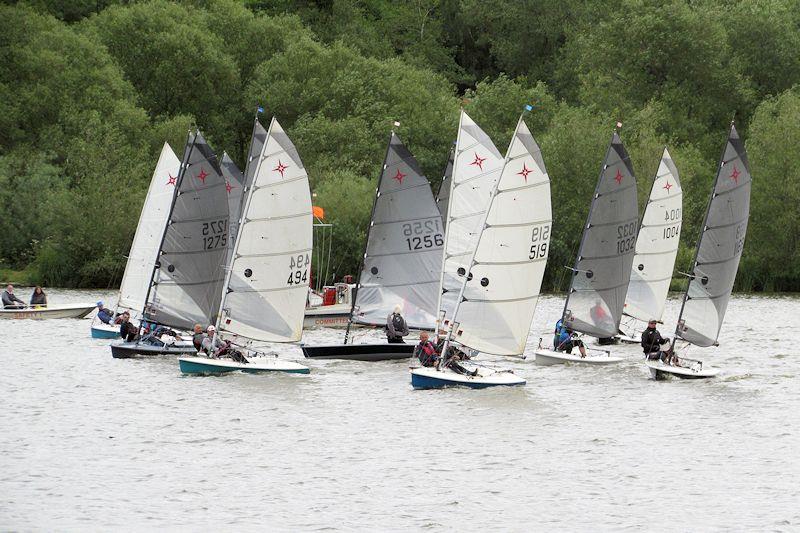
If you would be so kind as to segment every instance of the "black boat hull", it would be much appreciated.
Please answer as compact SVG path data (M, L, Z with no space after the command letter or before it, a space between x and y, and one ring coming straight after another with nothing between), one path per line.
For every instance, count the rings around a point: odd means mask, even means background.
M311 346L305 345L301 346L304 356L313 359L330 359L364 361L370 362L407 359L412 356L415 345L407 344L382 343L382 344L344 344Z
M124 342L111 345L112 357L120 359L161 356L171 356L194 355L198 351L192 346L157 346L132 342Z

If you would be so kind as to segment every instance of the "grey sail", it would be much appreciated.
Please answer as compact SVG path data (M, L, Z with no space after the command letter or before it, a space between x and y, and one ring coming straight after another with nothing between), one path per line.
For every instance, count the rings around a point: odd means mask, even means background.
M415 328L430 328L436 322L437 286L439 282L444 236L441 216L427 179L413 156L396 135L392 132L379 181L353 313L353 321L362 324L383 325L396 305L400 305L409 326Z
M249 188L252 184L256 173L258 161L267 137L267 132L256 117L254 124L249 151L244 174L245 178L244 184L245 188Z
M442 216L443 225L446 224L452 176L455 150L455 144L450 151L447 164L445 170L436 198L437 205Z
M601 338L613 336L617 333L625 302L635 248L638 220L637 189L635 175L628 155L618 135L614 132L599 178L583 234L564 311L565 323L573 330Z
M144 313L145 318L168 326L190 330L195 323L209 324L214 322L218 310L224 278L224 267L228 250L229 220L228 193L222 171L215 155L198 131L189 140L177 185L177 190L159 254L153 282Z
M721 158L696 251L690 280L679 318L676 336L698 346L705 347L715 345L717 340L735 279L744 244L750 208L751 177L745 147L732 124L729 135Z
M221 170L225 183L226 190L228 194L228 203L230 227L228 245L232 250L235 237L238 233L238 223L241 213L243 202L244 180L244 175L239 169L227 153L223 153L221 164ZM230 257L226 263L228 264Z

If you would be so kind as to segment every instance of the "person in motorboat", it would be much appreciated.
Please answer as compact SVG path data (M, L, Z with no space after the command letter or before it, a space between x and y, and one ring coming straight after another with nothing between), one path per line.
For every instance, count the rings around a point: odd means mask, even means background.
M206 352L209 356L215 356L218 350L225 345L224 341L216 334L216 329L214 325L209 325L206 331L206 335L202 342L202 350Z
M34 290L30 299L30 306L45 307L47 306L47 297L43 290L41 286L36 286Z
M130 320L130 313L126 311L122 313L122 321L120 324L120 335L125 342L132 342L137 339L138 333L138 329Z
M201 324L196 323L193 328L193 345L197 351L201 351L203 342L206 337L206 335L203 329Z
M662 350L661 347L666 344L670 344L670 339L662 337L657 328L657 319L649 319L647 328L642 332L641 341L641 345L645 355L648 360L660 360L666 364L670 364L672 358L671 349L666 350Z
M401 314L401 309L400 305L396 305L392 313L387 318L387 324L386 328L387 334L387 339L388 343L404 343L403 337L409 334L409 329L405 320Z
M571 354L573 348L577 347L579 350L582 358L586 358L586 350L582 341L574 337L571 329L563 323L563 318L556 322L554 341L554 350L557 352L566 352L567 354Z
M12 284L8 284L6 288L3 292L1 296L3 307L5 309L22 309L28 306L13 293L14 288Z
M425 331L421 331L419 338L419 342L415 348L414 354L424 367L432 367L436 365L439 359L439 354L436 345L429 340L429 334Z
M110 324L114 318L114 315L112 311L104 307L103 301L98 301L96 305L97 305L97 318L102 322L106 324Z

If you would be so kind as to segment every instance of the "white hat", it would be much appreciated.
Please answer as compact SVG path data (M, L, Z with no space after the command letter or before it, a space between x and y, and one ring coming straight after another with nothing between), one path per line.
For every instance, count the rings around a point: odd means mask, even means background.
M207 331L215 331L216 329L214 325L209 325L207 329Z

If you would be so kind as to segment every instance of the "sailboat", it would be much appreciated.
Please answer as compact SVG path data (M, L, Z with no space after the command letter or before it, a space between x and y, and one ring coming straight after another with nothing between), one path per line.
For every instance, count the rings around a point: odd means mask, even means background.
M139 318L148 291L160 240L165 231L176 182L182 164L168 143L164 143L156 168L152 176L131 247L123 276L115 309L117 313L128 310L134 317ZM113 339L119 337L120 326L111 324L105 324L96 319L91 326L91 334L93 338Z
M706 366L700 361L677 355L677 344L679 340L683 342L681 349L685 354L691 345L702 347L716 346L723 320L732 290L743 249L749 216L750 204L751 176L745 148L732 122L726 144L721 156L695 253L694 259L671 347L675 356L669 365L661 361L645 361L654 379L661 379L671 376L688 379L709 378L718 374L718 369Z
M189 374L211 374L235 371L254 372L278 371L292 373L310 373L308 368L295 362L284 361L251 348L253 342L287 343L301 340L311 261L313 234L311 198L307 173L295 147L277 120L273 117L246 191L245 205L237 225L238 230L219 305L220 312L216 327L220 338L231 343L232 349L239 352L240 357L228 358L189 356L179 358L181 372Z
M224 279L224 267L230 252L229 239L229 212L228 195L232 192L231 185L224 177L217 158L199 131L189 135L180 171L174 182L175 188L165 232L162 237L151 273L142 311L143 320L178 330L191 330L195 324L212 324L216 318ZM111 345L113 358L126 358L144 355L177 355L196 352L193 346L167 345L151 337Z
M641 342L641 333L649 320L654 319L660 322L662 317L677 255L682 222L682 191L677 168L665 146L658 169L654 178L648 200L640 223L631 273L631 277L625 302L620 332L617 337L624 342L637 343Z
M505 159L501 158L488 137L462 110L448 207L445 255L441 278L440 325L446 332L442 353L447 355L451 342L474 352L501 355L522 355L538 298L548 252L552 221L549 180L539 148L521 116L509 146ZM526 381L509 371L497 371L484 366L476 366L474 375L455 372L450 366L441 365L411 369L411 380L413 388L438 388L452 386L479 388L502 385L523 385Z
M455 147L455 142L450 151L445 171L436 196L436 201L442 216L442 220L443 224L446 224L449 199L454 161Z
M609 338L617 335L632 267L637 232L638 214L636 181L629 157L615 129L612 136L598 180L572 273L571 283L561 318L563 324L570 330L601 338ZM607 350L587 349L586 357L573 353L544 348L540 345L535 354L535 362L540 365L548 365L575 362L593 364L605 364L621 362L621 358L611 356Z
M344 344L308 346L302 346L304 355L309 358L378 361L410 358L415 344L393 343L348 344L351 325L385 326L389 315L396 306L400 306L408 327L412 329L430 329L436 320L436 287L438 283L444 237L441 217L428 181L414 157L392 130L377 185L363 259L357 282Z

